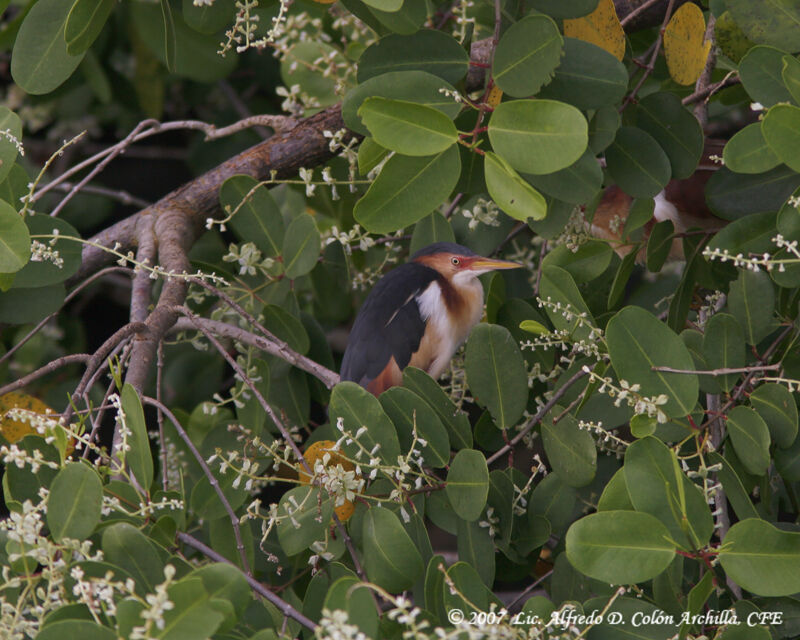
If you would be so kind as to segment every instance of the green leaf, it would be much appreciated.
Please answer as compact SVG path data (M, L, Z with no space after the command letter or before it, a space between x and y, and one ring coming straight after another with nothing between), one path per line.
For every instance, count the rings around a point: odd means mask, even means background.
M786 55L782 58L783 64L782 77L784 84L789 91L795 103L800 104L800 60L790 55Z
M252 177L245 175L236 175L227 179L220 188L219 197L220 203L225 210L233 211L247 198L229 223L234 232L242 242L252 242L267 257L281 254L284 237L284 224L279 207L267 188Z
M320 252L321 244L320 235L315 222L311 216L305 213L300 213L291 223L286 232L283 243L283 255L285 274L289 279L295 279L310 272L317 264Z
M380 395L379 402L397 430L400 446L403 451L410 450L414 441L414 427L418 437L425 440L426 444L420 448L426 464L436 468L445 467L449 462L450 443L447 431L433 409L419 396L408 389L401 387L392 387ZM417 442L416 447L421 446Z
M446 492L452 506L457 515L464 520L469 521L477 520L486 504L489 488L489 474L484 455L474 449L463 449L457 453L450 466L446 483Z
M18 324L31 323L36 323L60 309L65 297L65 289L62 283L42 287L13 289L0 294L0 323Z
M308 352L310 345L310 340L300 320L296 317L277 305L266 305L262 310L264 326L278 338L282 340L288 344L290 348L299 353L304 354Z
M445 151L458 140L458 133L451 119L441 112L431 107L410 102L379 97L371 97L366 99L358 110L358 114L376 141L382 146L402 154L412 156L428 156Z
M566 3L561 0L532 0L531 4L536 10L556 18L577 18L588 14L595 10L599 0L572 0Z
M37 241L58 252L63 263L59 265L46 260L36 262L30 261L17 273L13 284L13 288L39 287L63 282L78 270L81 263L82 247L81 243L75 240L66 239L67 236L74 238L81 238L74 227L62 219L43 214L36 214L25 218L32 239ZM52 238L55 229L58 233L58 238Z
M438 77L450 84L458 82L468 73L469 58L464 48L451 36L443 32L430 29L422 29L410 35L389 34L365 49L358 61L358 84L390 72L418 71ZM452 103L452 98L444 98Z
M217 0L212 4L195 5L194 0L182 0L182 15L188 26L201 33L208 34L214 34L228 26L234 7L232 0Z
M551 534L559 536L574 518L575 504L578 493L566 484L557 472L552 472L537 484L528 503L527 513L529 524L535 531L541 524L541 519L545 520L550 526L541 544L547 540Z
M608 170L615 182L628 194L637 198L653 197L661 191L671 178L671 167L669 159L655 139L643 130L635 127L623 126L618 131L615 140L606 151L606 157Z
M770 460L769 448L770 444L770 437L767 425L757 412L751 408L742 406L737 406L727 412L727 430L734 448L740 460L747 471L754 475L760 476L764 474L769 466Z
M597 510L600 511L635 510L629 495L625 478L624 468L619 468L607 483L598 501Z
M119 637L113 630L102 626L92 621L71 619L61 620L48 624L37 633L36 637L42 640L63 640L66 638L81 638L81 640L115 640Z
M289 556L293 556L303 551L316 541L324 539L326 531L331 523L334 507L333 501L326 492L322 492L319 488L308 486L298 486L289 490L282 496L278 506L278 515L280 519L277 525L278 539L283 550Z
M349 575L345 575L336 579L332 577L332 582L321 605L319 615L322 608L332 611L337 610L348 612L348 625L353 625L359 629L362 635L358 637L374 638L378 636L379 622L378 615L373 598L373 592L356 577ZM304 613L308 615L308 611L304 608Z
M137 592L141 595L155 592L155 586L164 582L163 564L154 546L147 537L135 527L128 523L120 522L103 529L101 546L107 562L122 569L131 575L136 582Z
M398 11L390 12L386 12L373 8L369 7L368 11L385 27L396 33L407 35L411 35L417 32L422 26L428 17L427 4L423 2L418 2L411 1L404 2L402 7Z
M434 108L452 119L458 115L462 106L439 90L455 91L453 86L441 78L423 71L393 71L370 78L347 92L342 104L342 118L349 128L364 135L370 135L368 130L357 114L360 107L367 98L378 96L392 99L408 101Z
M458 560L465 562L475 569L482 583L487 587L491 588L494 582L496 570L495 557L495 545L488 528L481 526L481 522L475 521L469 522L459 519L458 523L457 540Z
M576 419L570 414L566 415L555 425L551 415L541 422L542 443L553 471L558 472L560 476L568 486L578 488L587 485L594 479L597 468L597 451L593 437L588 431L579 427ZM553 412L560 413L564 409L560 407L556 407Z
M613 251L607 242L589 240L578 247L576 251L572 251L565 245L558 245L544 257L543 266L557 266L567 271L572 276L576 283L583 283L592 281L603 273L611 262Z
M740 368L745 366L745 358L744 335L741 327L736 319L731 314L717 313L710 318L706 325L703 343L703 353L706 364L710 369L727 368ZM736 374L715 376L716 381L724 391L729 392L740 375Z
M636 125L655 139L667 155L671 164L673 177L677 179L687 178L694 173L703 151L704 139L701 125L695 116L681 104L680 98L673 93L657 92L640 99L635 112Z
M800 184L800 175L785 166L779 166L767 172L749 175L735 173L724 167L714 172L707 184L705 191L707 204L714 214L726 220L733 220L756 213L773 212L778 211Z
M406 367L403 371L403 386L409 389L425 400L435 412L448 431L450 442L453 449L458 450L471 447L473 442L471 427L467 415L460 411L438 383L425 372L415 367Z
M662 523L649 514L630 511L603 511L581 518L571 526L566 535L566 553L571 564L580 572L590 577L614 584L625 584L641 582L653 578L664 570L670 563L675 554L668 532Z
M85 540L94 530L100 520L102 503L102 484L96 472L86 464L74 462L66 465L55 477L50 487L47 515L47 523L54 540L59 542L66 538Z
M785 449L791 446L795 440L798 432L798 412L796 403L790 391L780 384L772 383L766 383L758 386L750 395L749 399L751 404L768 426L772 438L778 446Z
M554 21L545 15L529 15L515 23L505 31L497 45L492 62L492 76L496 84L506 93L514 97L525 97L537 93L541 86L549 81L554 70L560 62L563 40Z
M597 154L602 152L612 143L621 124L621 117L616 108L610 105L606 105L598 109L589 124L589 146L592 153Z
M165 640L189 640L200 637L213 635L224 619L224 615L214 607L212 602L200 579L191 577L183 579L169 586L166 594L175 607L164 612L163 617L164 626L156 632L155 637Z
M360 175L365 176L383 160L389 154L388 150L381 146L370 137L366 137L359 146L358 153L358 167Z
M572 106L551 100L516 100L502 103L495 108L488 126L488 134L495 152L506 160L518 171L534 174L548 174L570 166L582 156L588 145L588 124L580 111Z
M439 154L426 157L410 157L396 155L389 159L380 174L354 208L354 217L364 228L373 233L389 233L412 224L426 216L449 196L458 181L461 165L458 150L454 145Z
M694 370L692 358L679 336L649 312L640 307L628 306L617 313L608 323L606 335L612 365L620 380L640 384L640 393L651 398L664 393L669 400L660 407L668 417L681 417L689 414L696 404L699 390L697 376L693 375L670 373L653 370L654 365L684 370Z
M728 299L728 307L731 313L737 320L744 330L745 337L748 343L755 346L775 329L774 315L775 301L775 292L768 275L764 271L754 272L743 268L739 274L737 280L731 283Z
M39 0L25 17L14 44L11 61L11 70L14 81L28 93L36 95L46 94L58 87L70 77L82 60L83 55L70 55L67 50L67 43L65 39L65 25L74 0Z
M176 35L175 24L171 8L169 4L169 0L160 0L160 5L164 29L164 52L165 64L169 72L176 72Z
M131 385L126 383L123 387L121 394L121 402L127 426L130 431L128 442L130 448L125 455L125 461L130 468L137 481L144 490L148 491L153 481L153 463L147 429L141 402L136 391Z
M795 171L800 172L800 160L797 153L797 149L800 144L800 107L784 104L778 104L769 109L761 123L761 129L764 137L770 148L780 160Z
M561 310L555 310L549 306L545 307L545 311L556 329L567 330L574 341L584 340L590 337L596 324L588 307L582 297L572 276L565 270L556 266L548 266L543 268L540 284L540 296L545 300L549 299L554 304L561 304L562 309L568 310L570 316L565 318L565 312Z
M508 330L498 325L490 324L479 324L471 332L466 348L465 369L470 390L478 403L488 409L498 427L504 429L513 427L521 417L527 405L528 394L527 377L520 349Z
M567 37L564 41L564 56L555 73L553 81L540 92L539 97L549 98L566 102L582 110L588 110L618 104L626 92L628 84L628 73L624 66L616 57L600 47L585 41Z
M314 98L322 108L336 103L339 99L336 93L337 83L337 73L321 74L319 65L321 60L325 60L325 65L331 65L331 69L338 69L349 67L349 63L337 48L319 39L310 39L293 44L281 60L281 78L286 87L299 85L304 93L310 97Z
M387 508L372 507L365 514L363 525L364 567L369 580L390 592L397 593L411 587L422 575L425 568L418 550L404 529L397 516Z
M378 454L386 464L395 465L400 451L400 447L395 427L382 408L379 400L356 383L346 381L335 385L331 395L329 409L331 423L335 425L339 417L343 419L344 429L350 432L352 438L364 426L369 427L356 440L368 451L372 451L379 444ZM358 449L356 443L343 446L343 451L350 457L354 457Z
M659 519L666 526L672 540L685 549L699 548L706 544L713 533L714 523L703 492L683 474L676 456L666 445L654 437L648 436L632 443L626 451L623 468L629 496L636 511L647 513Z
M364 3L369 6L376 9L387 12L397 12L403 5L403 0L364 0Z
M409 248L409 253L413 254L417 251L431 244L442 241L449 242L455 242L455 236L450 222L438 211L433 212L415 224Z
M547 212L547 204L543 196L526 182L504 159L487 150L484 156L484 165L486 185L492 200L508 215L523 222L529 218L537 220L544 218Z
M22 218L13 207L4 201L0 201L0 273L18 272L29 261L31 241L28 228Z
M525 179L532 185L546 194L562 201L574 204L585 204L592 200L601 188L603 177L601 168L593 154L587 151L574 163L568 167L553 173L544 175L526 175Z
M492 602L499 607L500 603L496 597L483 583L480 576L475 569L465 562L456 562L447 571L448 581L455 585L456 593L452 593L446 582L444 589L444 609L450 611L457 609L469 613L473 611L481 612L488 611Z
M751 2L747 0L726 0L726 6L748 38L754 42L768 44L794 52L800 50L800 7L792 0L765 0L761 2Z
M656 274L660 271L668 257L672 248L675 229L672 221L668 219L657 223L653 227L647 241L646 254L646 265L648 270Z
M800 591L800 534L781 531L771 524L760 519L749 519L737 523L732 526L725 537L719 553L720 562L729 577L740 586L756 595L774 597L793 594Z
M76 0L67 17L64 34L67 46L67 53L74 56L85 52L93 43L99 35L115 5L114 0Z
M739 520L744 520L748 518L756 518L760 517L740 479L736 472L728 461L716 452L710 452L709 459L712 465L720 465L718 476L724 490L727 499L733 508L736 515Z
M22 138L22 124L18 115L4 106L0 106L0 131L5 131L4 135L0 136L0 183L9 175L13 167L18 154L18 148L17 143L21 144ZM19 200L8 201L16 208L19 204ZM27 194L27 180L24 185ZM16 141L9 139L11 135Z
M765 107L771 107L780 102L791 102L791 95L782 81L783 59L786 52L769 46L755 46L743 57L739 64L739 75L746 91L754 101L760 103Z
M759 122L748 125L736 133L726 144L723 151L723 161L729 170L738 173L754 174L766 172L779 165L781 161L765 140L761 123Z

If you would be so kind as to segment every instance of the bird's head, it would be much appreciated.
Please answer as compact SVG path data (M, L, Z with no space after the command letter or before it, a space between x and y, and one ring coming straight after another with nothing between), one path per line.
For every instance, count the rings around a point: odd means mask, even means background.
M513 262L480 256L468 248L454 243L444 242L439 242L427 246L413 254L411 260L425 265L437 271L448 280L458 284L465 284L470 280L486 272L499 269L509 269L518 268L524 265Z

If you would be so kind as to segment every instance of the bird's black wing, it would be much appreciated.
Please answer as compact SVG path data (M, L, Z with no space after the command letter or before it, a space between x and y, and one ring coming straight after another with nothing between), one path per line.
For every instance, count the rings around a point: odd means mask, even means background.
M421 264L411 262L393 269L376 284L361 308L354 324L343 360L340 375L342 380L350 380L365 386L380 374L393 357L400 369L407 366L413 353L417 351L425 331L425 323L421 316L416 299L439 276L436 271Z

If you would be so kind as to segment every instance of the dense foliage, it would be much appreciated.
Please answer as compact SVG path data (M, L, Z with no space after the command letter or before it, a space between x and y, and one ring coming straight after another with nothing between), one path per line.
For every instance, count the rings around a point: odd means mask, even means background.
M0 523L0 636L12 638L456 638L790 638L800 636L800 441L798 437L800 234L800 6L792 0L646 0L343 0L336 2L233 0L0 0L0 69L5 81L0 117L0 426L5 517ZM413 368L379 398L336 375L347 330L360 303L381 274L419 248L442 239L521 263L525 268L483 276L487 312L440 382ZM654 222L665 190L680 197L702 192L710 213L678 208ZM611 192L621 204L599 228Z

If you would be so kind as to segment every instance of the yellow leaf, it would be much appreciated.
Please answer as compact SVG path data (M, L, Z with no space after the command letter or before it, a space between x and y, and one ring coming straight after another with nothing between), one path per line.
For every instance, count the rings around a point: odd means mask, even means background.
M503 92L498 86L494 85L491 89L488 96L486 101L489 106L493 108L497 106L502 100Z
M332 468L339 466L346 472L355 470L354 464L335 449L336 442L327 440L322 440L314 443L308 447L304 453L304 460L313 472L317 461L321 461L326 468ZM355 506L352 501L345 499L341 505L335 507L334 511L341 522L345 522L354 514ZM305 470L298 470L299 479L302 484L310 484L313 480Z
M624 56L626 44L624 31L617 16L613 0L600 0L595 10L588 15L580 18L564 20L564 35L582 40L596 45L604 49L621 61Z
M10 392L0 397L0 432L9 443L15 443L27 435L40 435L36 429L31 425L29 420L12 418L8 413L11 409L22 409L32 413L45 415L53 412L51 408L38 399L19 392Z
M704 41L706 26L702 11L697 5L690 3L685 3L677 10L670 20L665 30L664 37L664 49L668 68L670 75L675 82L682 85L690 85L695 83L703 71L711 46L711 40Z

